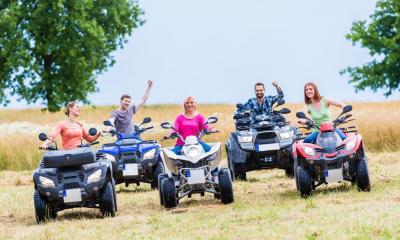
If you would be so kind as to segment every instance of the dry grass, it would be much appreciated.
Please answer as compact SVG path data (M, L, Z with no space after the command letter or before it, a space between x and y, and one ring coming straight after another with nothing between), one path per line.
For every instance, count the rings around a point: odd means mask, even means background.
M24 110L0 110L0 132L2 132L0 139L0 170L24 170L33 169L40 158L40 153L37 148L41 143L37 139L37 135L41 132L49 132L54 126L56 122L66 118L61 112L57 113L53 113L43 112L39 109L28 109ZM354 110L353 114L357 121L352 123L356 124L364 138L368 151L375 152L396 151L400 149L400 106L400 102L392 101L394 102L376 103L353 103ZM175 105L153 105L143 107L135 116L136 123L139 123L143 117L149 116L153 120L151 124L156 128L152 131L142 136L146 139L154 139L159 140L168 132L160 128L160 123L164 121L174 121L175 118L182 110L181 106ZM218 141L225 142L228 138L230 132L234 130L234 122L232 118L235 107L234 105L201 105L198 110L205 116L215 115L219 117L219 122L215 125L222 133L212 135L205 138L206 141ZM102 122L109 117L110 112L117 107L113 106L93 107L84 107L80 120L88 128L93 126L103 130ZM286 104L286 107L292 110L292 113L288 115L288 119L294 123L296 122L295 113L303 108L303 104ZM160 143L165 146L174 144L173 140ZM109 138L103 138L102 142L113 141Z
M380 239L397 239L400 235L400 171L399 152L395 153L368 153L372 188L370 193L359 192L349 184L321 186L313 196L307 199L300 198L295 190L294 180L285 177L282 170L270 170L251 172L249 182L234 182L235 203L226 206L209 196L203 197L195 196L191 199L184 199L176 209L167 211L159 205L158 192L151 191L148 185L124 187L118 186L118 196L119 212L115 218L102 219L97 209L80 209L66 210L60 213L57 221L44 224L39 226L35 224L33 202L33 190L30 171L22 172L0 172L0 220L2 224L0 235L2 239L177 239Z

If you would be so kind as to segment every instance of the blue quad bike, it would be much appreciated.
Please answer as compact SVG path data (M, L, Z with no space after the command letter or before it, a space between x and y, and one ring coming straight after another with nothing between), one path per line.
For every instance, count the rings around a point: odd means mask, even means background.
M106 132L113 136L117 136L117 140L113 143L103 144L101 148L98 150L98 154L110 160L113 168L113 174L116 184L124 183L127 188L132 182L140 186L140 182L150 183L152 189L158 188L158 175L164 173L164 167L159 155L160 151L160 145L155 140L141 140L140 135L146 131L153 128L152 126L148 127L140 127L144 124L151 122L151 118L146 117L140 125L135 127L135 131L131 134L120 133L116 131L112 123L108 120L104 121L104 125L112 128L111 130Z
M45 151L37 169L33 172L33 180L35 189L34 194L34 203L36 219L37 223L45 222L56 218L59 211L66 209L80 207L99 208L104 218L108 216L114 217L117 210L117 203L114 179L112 173L112 167L110 161L100 157L96 157L95 150L90 146L99 142L88 144L82 144L75 149L71 150L58 150L57 145L44 148L39 148ZM38 138L42 141L49 139L45 133L41 133ZM89 130L89 134L93 136L98 132L93 128Z

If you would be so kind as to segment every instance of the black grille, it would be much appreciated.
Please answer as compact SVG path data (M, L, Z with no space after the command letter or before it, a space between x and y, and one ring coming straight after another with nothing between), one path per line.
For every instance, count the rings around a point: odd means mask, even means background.
M69 189L80 188L80 186L78 182L74 182L72 183L68 183L64 184L64 189Z
M263 133L258 133L257 136L258 139L273 139L277 136L275 132L261 132Z
M140 161L140 154L137 152L124 152L120 154L120 159L125 162L131 162L136 163L139 159Z
M184 167L187 168L199 168L205 166L209 165L208 164L206 160L200 160L202 161L198 161L197 163L187 162L189 161L184 161Z

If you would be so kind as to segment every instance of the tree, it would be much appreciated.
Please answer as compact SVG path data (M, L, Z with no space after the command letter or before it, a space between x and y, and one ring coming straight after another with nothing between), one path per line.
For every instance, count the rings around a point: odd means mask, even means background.
M369 53L372 58L372 61L360 67L349 67L342 72L342 74L348 73L351 78L350 83L354 83L356 90L364 90L369 87L375 92L379 89L385 89L385 96L390 96L395 91L400 90L400 0L378 0L375 12L370 17L370 21L357 21L353 23L350 34L346 35L346 38L352 41L353 45L359 43L363 47L369 49Z
M79 100L87 104L87 95L96 91L96 76L115 63L111 53L126 42L126 37L132 34L133 29L144 23L140 18L143 13L137 4L130 0L1 0L0 5L0 103L7 105L9 101L7 96L14 95L21 99L25 99L29 104L39 102L45 105L49 111L56 111L67 102L73 100Z

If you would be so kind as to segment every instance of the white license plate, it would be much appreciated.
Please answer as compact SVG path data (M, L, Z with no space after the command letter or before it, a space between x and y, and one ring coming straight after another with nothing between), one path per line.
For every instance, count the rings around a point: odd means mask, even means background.
M79 202L83 201L82 200L81 193L81 189L79 188L77 189L67 189L63 190L63 197L64 203Z
M258 152L266 151L279 150L280 148L280 144L278 143L274 143L272 144L260 144L256 146L258 146L257 149Z
M123 164L122 171L123 169L123 176L137 176L139 175L138 170L138 164L134 163L130 164Z
M343 173L341 168L338 169L324 170L325 180L327 183L334 182L338 182L343 180Z
M201 184L205 183L205 179L204 170L202 169L195 169L191 170L188 170L187 173L188 183L191 184Z

